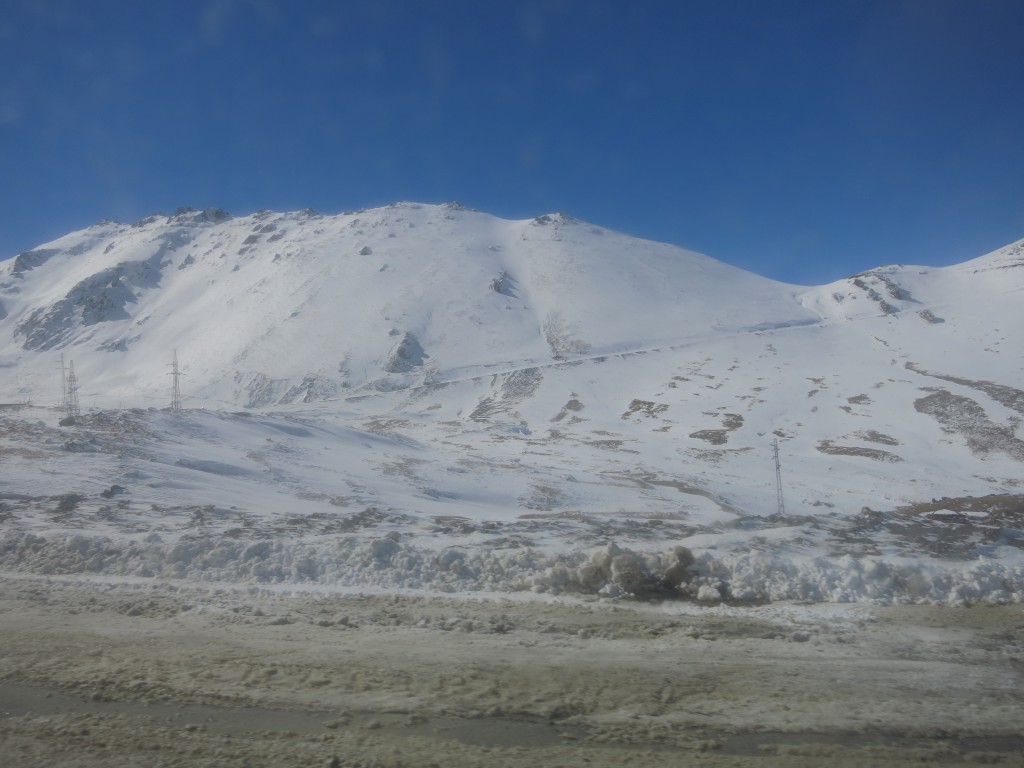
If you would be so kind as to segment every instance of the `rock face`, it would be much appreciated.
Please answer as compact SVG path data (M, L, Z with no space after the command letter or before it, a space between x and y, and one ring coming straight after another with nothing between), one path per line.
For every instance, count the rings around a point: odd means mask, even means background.
M406 373L422 366L428 357L416 336L411 332L405 332L390 353L383 367L388 373Z
M76 284L63 298L47 308L38 308L15 327L15 337L22 339L22 348L31 351L52 349L66 341L76 329L114 321L131 319L126 305L137 303L136 290L156 287L159 283L160 275L159 258L144 261L123 263L97 273Z
M507 272L503 271L490 282L490 289L495 292L510 297L515 297L515 291L516 281Z
M37 249L24 252L18 255L15 259L11 269L11 273L16 276L23 276L25 272L30 270L45 263L50 257L59 252L59 249Z

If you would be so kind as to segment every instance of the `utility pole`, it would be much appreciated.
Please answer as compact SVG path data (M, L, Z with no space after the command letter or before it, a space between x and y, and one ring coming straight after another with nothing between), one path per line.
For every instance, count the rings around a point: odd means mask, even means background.
M173 361L171 364L172 370L169 375L172 377L172 385L171 410L176 411L182 410L181 396L180 393L179 379L182 374L179 372L176 348L173 354Z
M776 478L777 496L777 512L780 517L785 515L785 509L782 486L780 461L779 454L778 440L776 437L772 442Z
M71 360L66 382L65 408L66 416L72 419L77 418L81 415L80 410L78 392L78 381L74 369L73 361Z

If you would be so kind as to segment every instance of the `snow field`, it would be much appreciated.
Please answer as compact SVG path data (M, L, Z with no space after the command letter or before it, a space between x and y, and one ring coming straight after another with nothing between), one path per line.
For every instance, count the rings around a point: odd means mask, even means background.
M134 226L102 223L12 261L0 285L0 389L9 408L0 413L0 566L11 570L139 578L452 592L671 596L705 602L783 600L967 603L1021 601L1024 522L1020 476L1024 447L1019 330L1024 324L1019 245L952 268L884 267L824 287L785 286L671 246L640 241L558 215L511 223L456 206L400 205L332 216L262 212L237 219L205 211L153 217ZM55 402L60 354L75 361L87 416L74 426L58 428L56 410L13 405L30 398ZM175 348L182 363L185 413L158 411L169 397L168 361ZM778 509L770 442L780 442L785 510ZM679 546L694 557L683 566Z

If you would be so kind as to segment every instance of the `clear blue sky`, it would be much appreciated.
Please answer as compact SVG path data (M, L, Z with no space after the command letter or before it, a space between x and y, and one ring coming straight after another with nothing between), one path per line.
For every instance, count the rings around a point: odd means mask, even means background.
M461 203L511 219L560 210L600 225L691 248L770 277L805 284L823 283L885 263L949 264L982 254L1024 236L1024 0L520 0L369 0L365 2L279 0L5 0L0 18L0 258L105 218L129 221L183 205L223 207L234 213L313 207L328 213L404 200Z

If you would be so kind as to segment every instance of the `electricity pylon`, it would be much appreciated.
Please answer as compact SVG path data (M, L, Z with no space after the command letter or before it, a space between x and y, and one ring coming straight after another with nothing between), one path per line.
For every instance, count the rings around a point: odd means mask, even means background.
M177 353L175 348L173 355L173 361L171 364L172 370L169 374L172 378L171 411L178 411L182 410L182 406L181 399L179 381L181 374L178 367Z
M785 514L785 508L783 495L779 454L778 440L776 437L772 442L776 477L777 499L777 511L780 517Z
M73 360L70 363L66 381L65 406L65 410L67 418L76 418L80 416L80 410L78 392L78 381L74 369Z
M62 411L66 411L67 403L67 382L65 362L64 353L61 354L60 364L61 380L60 401L59 406Z

